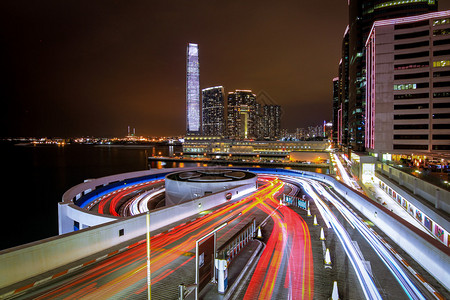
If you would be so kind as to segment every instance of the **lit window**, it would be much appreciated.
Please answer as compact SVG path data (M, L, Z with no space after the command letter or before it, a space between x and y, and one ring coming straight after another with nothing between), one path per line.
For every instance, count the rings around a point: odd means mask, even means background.
M450 60L441 60L439 61L434 61L433 63L433 67L443 67L450 66Z
M434 20L433 22L433 26L436 26L441 25L450 24L450 18L444 18L446 19L442 19Z
M442 35L446 35L450 34L450 29L446 28L442 29L433 30L433 35L436 36Z
M393 6L407 4L424 2L428 2L428 4L434 4L434 0L403 0L399 1L391 1L380 4L375 5L374 8L375 9L383 8Z
M394 84L394 90L404 90L413 89L417 89L417 84L413 83L409 83L411 84Z

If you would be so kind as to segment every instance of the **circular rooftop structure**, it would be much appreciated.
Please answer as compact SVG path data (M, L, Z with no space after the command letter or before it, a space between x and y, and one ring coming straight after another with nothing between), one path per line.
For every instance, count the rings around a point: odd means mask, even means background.
M251 178L255 176L254 174L249 172L232 170L224 169L214 169L210 170L206 169L205 170L191 171L173 173L167 176L168 179L178 181L201 182L217 182L230 181L241 180L246 178Z
M166 195L166 205L176 204L219 192L224 191L240 186L247 185L256 186L257 175L250 172L239 170L216 168L205 168L196 170L184 171L168 174L165 181Z

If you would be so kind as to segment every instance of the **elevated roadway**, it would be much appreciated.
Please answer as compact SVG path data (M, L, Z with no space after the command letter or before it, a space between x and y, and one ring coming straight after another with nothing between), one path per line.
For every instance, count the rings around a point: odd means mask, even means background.
M320 283L315 272L318 266L324 271L323 258L313 261L313 251L309 222L290 208L280 204L280 193L304 193L313 203L321 224L328 229L329 236L335 236L335 253L346 253L341 259L333 253L334 268L339 265L339 259L349 260L352 271L348 273L358 285L351 291L341 290L345 298L351 295L358 298L381 299L391 294L396 295L396 299L443 299L449 295L444 287L443 293L413 273L397 254L387 247L385 241L367 226L367 220L348 202L350 195L344 195L341 188L317 177L308 174L266 169L261 171L258 190L249 196L236 199L212 210L204 211L195 219L191 219L163 231L152 232L151 245L152 294L157 299L176 299L178 295L178 284L183 283L188 284L194 282L195 261L194 257L195 241L221 224L228 222L227 226L218 232L218 245L223 244L254 217L258 225L270 223L265 247L236 299L249 298L270 299L313 299L315 294L323 296L315 287ZM8 295L20 299L69 299L90 298L94 299L113 298L142 299L146 297L146 242L142 239L136 239L123 251L112 251L105 259L88 261L70 271L61 271L55 279ZM442 262L444 265L449 263L448 259ZM379 211L380 219L383 212Z
M288 207L280 206L277 198L284 190L284 183L275 177L264 179L261 186L254 194L210 212L206 212L204 216L177 226L168 231L151 237L151 259L152 295L157 299L176 299L178 295L178 284L183 283L192 283L194 279L194 261L195 241L205 234L234 216L238 216L219 232L218 239L219 246L254 217L260 223L269 216L275 219L277 224L270 238L257 270L260 277L251 282L253 287L248 293L252 295L271 296L296 294L305 283L311 290L309 294L311 300L313 293L312 257L309 243L308 228L304 227L301 235L296 234L292 226L303 225L298 215L292 214ZM83 298L102 299L111 297L126 298L145 298L147 293L146 284L146 241L140 241L131 248L95 263L87 264L78 270L48 284L29 290L17 298L51 299L68 298ZM285 286L281 284L286 276L297 279L291 285ZM259 287L259 281L270 278L269 283ZM265 269L265 264L270 264L271 268ZM272 252L277 253L275 257L270 257ZM302 258L295 262L291 258Z

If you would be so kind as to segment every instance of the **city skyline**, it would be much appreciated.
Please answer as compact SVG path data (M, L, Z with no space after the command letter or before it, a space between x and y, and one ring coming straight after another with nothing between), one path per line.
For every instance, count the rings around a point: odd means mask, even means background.
M1 53L6 108L3 113L0 136L120 136L128 124L136 128L141 135L180 135L185 133L186 112L185 107L185 47L190 42L200 44L202 69L200 88L223 85L226 90L251 89L257 93L263 89L288 111L283 126L291 131L298 127L303 127L330 119L331 109L327 105L331 98L329 78L335 76L339 50L336 46L347 21L346 2L328 1L329 9L323 12L323 4L302 4L292 1L279 5L271 2L225 3L200 2L195 7L181 3L167 3L155 5L153 1L130 4L112 4L108 2L67 2L47 1L45 5L16 2L2 3L2 9L8 16L3 18L1 31L6 40ZM313 30L307 25L315 22L320 13L329 17L328 24ZM221 21L211 24L201 17L212 13ZM304 118L298 119L297 115L310 110L318 114L305 114ZM233 11L246 11L245 18L238 17Z
M185 57L186 45L190 42L201 44L202 75L199 88L221 85L228 91L239 89L250 89L257 93L265 90L284 110L282 127L290 131L331 119L332 88L331 79L338 75L337 64L341 55L342 34L348 23L348 1L328 1L301 3L291 0L280 5L269 1L219 4L209 1L200 2L194 6L182 3L157 3L150 1L124 3L69 1L61 2L49 0L42 3L27 3L19 1L2 2L1 7L5 13L0 32L3 38L1 60L2 97L5 106L2 112L0 137L35 136L122 136L128 124L137 129L139 134L147 136L184 134L186 129L186 64ZM450 9L450 2L439 1L439 10ZM212 14L217 21L212 23L205 16ZM235 14L237 10L246 14Z

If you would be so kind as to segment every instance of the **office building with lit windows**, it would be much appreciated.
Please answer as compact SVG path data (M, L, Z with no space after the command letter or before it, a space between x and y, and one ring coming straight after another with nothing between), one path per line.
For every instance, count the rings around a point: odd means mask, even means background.
M202 89L202 129L203 135L210 136L224 136L225 132L225 109L224 94L224 90L223 86L217 86L213 87Z
M365 146L367 151L375 153L388 153L446 152L450 151L450 11L442 11L415 16L374 22L366 44L366 62L367 80L366 97L367 101L366 110Z
M338 132L339 132L338 128L339 124L338 119L339 115L339 78L337 77L333 79L333 107L332 132L332 139L334 144L337 145L338 143Z
M333 106L334 111L332 115L336 115L336 128L337 132L336 141L336 146L340 148L344 147L348 147L348 134L349 130L348 125L349 99L349 26L347 26L344 33L342 42L341 51L342 56L339 63L338 78L338 96L338 104Z
M348 131L343 130L342 141L344 147L349 148L355 151L364 151L365 117L365 106L366 102L365 95L366 82L365 43L372 26L375 21L417 15L437 11L438 7L438 0L403 0L399 1L391 0L349 0L349 18L348 37L344 35L344 39L348 38L348 58L341 61L343 70L345 71L345 64L348 63L348 72L344 72L340 72L340 80L347 85L345 88L348 92L348 105L343 104L342 111L342 124L348 127ZM343 52L343 59L346 55ZM347 122L344 121L348 118Z
M264 123L263 108L263 104L262 104L258 101L259 99L256 100L255 112L255 116L254 133L255 139L259 140L263 140L264 139L265 131Z
M200 93L199 70L199 59L198 44L189 43L187 49L187 62L186 97L186 112L187 110L186 119L186 130L187 134L200 134L201 129L200 120L201 122L200 113Z
M255 137L255 129L257 122L256 118L257 114L257 110L256 95L250 90L237 90L234 92L229 92L227 100L227 136L234 139L251 139Z

